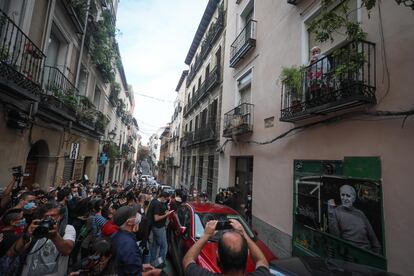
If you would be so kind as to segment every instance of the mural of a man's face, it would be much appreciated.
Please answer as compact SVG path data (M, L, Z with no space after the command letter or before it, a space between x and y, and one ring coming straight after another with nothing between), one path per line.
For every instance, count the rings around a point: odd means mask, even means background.
M356 193L354 188L348 185L344 185L340 187L340 194L342 205L343 206L348 208L352 207L354 202L355 202L356 197Z

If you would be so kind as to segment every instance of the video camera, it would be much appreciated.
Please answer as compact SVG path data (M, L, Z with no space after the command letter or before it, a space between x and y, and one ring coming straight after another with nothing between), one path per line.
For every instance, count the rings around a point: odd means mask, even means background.
M27 173L22 172L24 171L23 170L22 166L14 166L16 167L12 167L11 170L13 171L12 175L16 178L18 179L22 177L26 177L31 175Z
M52 218L48 218L40 221L37 228L34 230L33 235L35 238L39 239L43 238L47 236L50 230L52 230L54 226L57 222L53 219Z

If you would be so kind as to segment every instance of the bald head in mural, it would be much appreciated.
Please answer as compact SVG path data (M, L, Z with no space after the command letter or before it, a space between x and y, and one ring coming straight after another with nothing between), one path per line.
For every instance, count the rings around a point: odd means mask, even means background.
M341 205L334 208L334 200L329 200L328 203L330 205L329 224L329 232L357 246L380 254L381 247L372 226L363 212L353 206L357 196L355 189L349 185L344 185L340 187Z

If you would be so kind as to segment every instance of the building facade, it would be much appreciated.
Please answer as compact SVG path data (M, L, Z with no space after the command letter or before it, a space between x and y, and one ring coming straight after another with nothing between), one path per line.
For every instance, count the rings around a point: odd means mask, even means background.
M224 53L222 107L223 117L219 150L219 187L235 187L239 194L239 206L252 197L252 222L260 237L278 256L309 255L339 258L372 265L402 274L409 274L414 269L409 253L414 244L410 229L414 223L411 211L414 207L411 198L413 188L410 181L414 176L409 164L414 152L412 144L414 138L413 121L408 116L414 99L411 88L414 84L410 74L414 61L410 50L414 44L414 24L412 10L393 1L378 1L370 13L356 0L347 1L350 22L359 23L366 35L365 40L350 40L339 34L322 44L312 30L313 23L320 19L323 14L320 1L298 1L243 0L228 2L225 49ZM354 218L340 220L347 202L354 208ZM340 10L339 0L329 10ZM349 236L350 227L356 232Z
M11 177L10 167L21 166L30 176L24 178L23 183L28 186L36 182L44 188L72 179L88 179L93 182L99 181L100 155L102 143L108 136L107 126L109 122L114 125L121 116L114 117L109 102L110 88L116 84L121 87L122 62L114 72L114 60L103 61L98 59L100 53L98 45L99 38L106 43L115 45L114 37L98 37L96 34L115 28L117 1L88 1L89 7L85 3L66 1L19 1L0 1L1 67L1 110L0 125L2 136L0 146L0 150L5 157L0 161L1 167L0 182L6 184ZM122 117L129 118L129 106L124 105ZM118 130L127 128L125 122ZM126 96L126 86L122 93ZM107 179L109 173L104 174Z
M218 161L218 154L216 150L218 145L220 125L220 117L222 88L221 84L224 52L225 22L227 1L209 1L186 58L185 62L190 68L186 77L181 140L181 182L186 189L197 189L200 193L205 191L209 198L213 198L213 191L217 191Z

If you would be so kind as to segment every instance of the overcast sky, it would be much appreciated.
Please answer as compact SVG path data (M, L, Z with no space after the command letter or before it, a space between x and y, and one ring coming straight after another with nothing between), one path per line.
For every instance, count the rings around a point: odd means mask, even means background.
M208 1L209 0L120 0L117 18L117 27L121 33L118 37L121 55L128 83L133 86L135 102L134 116L137 120L140 128L140 133L143 138L143 144L146 144L150 135L170 122L173 111L173 102L176 96L175 89L182 72L188 67L184 62L186 56ZM138 94L142 94L159 99L158 101Z

